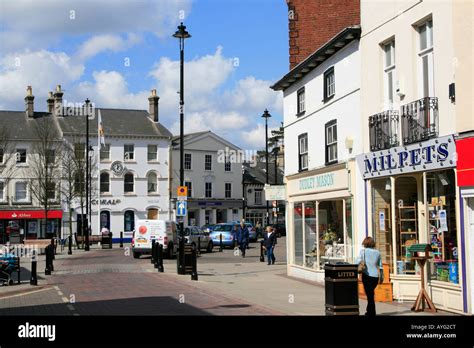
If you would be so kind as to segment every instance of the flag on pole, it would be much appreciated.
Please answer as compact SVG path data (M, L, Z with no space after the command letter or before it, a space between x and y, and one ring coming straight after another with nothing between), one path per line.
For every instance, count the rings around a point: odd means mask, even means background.
M98 113L99 132L100 144L101 146L105 146L105 137L104 133L103 126L102 122L100 109L99 108Z

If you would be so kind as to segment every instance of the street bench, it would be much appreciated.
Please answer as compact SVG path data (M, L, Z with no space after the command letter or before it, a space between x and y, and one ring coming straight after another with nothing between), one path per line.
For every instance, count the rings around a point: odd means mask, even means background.
M102 242L102 236L100 235L91 235L87 238L89 239L89 244L92 245L92 244ZM75 239L76 237L76 245L78 245L81 243L85 242L85 236L79 235L76 234Z
M30 240L32 239L28 240L24 240L23 243L26 248L30 247L33 248L37 248L38 252L38 253L42 254L45 252L45 248L49 245L51 244L51 239L36 239ZM57 241L56 240L54 245L55 251L56 254L57 243Z

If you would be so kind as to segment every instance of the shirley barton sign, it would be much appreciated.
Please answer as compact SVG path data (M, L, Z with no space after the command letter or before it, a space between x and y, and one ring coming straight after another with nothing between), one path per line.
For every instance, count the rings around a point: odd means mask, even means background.
M453 136L445 136L414 144L387 149L370 153L367 153L357 156L357 163L364 179L368 179L392 175L397 175L415 172L447 168L456 166L456 148Z

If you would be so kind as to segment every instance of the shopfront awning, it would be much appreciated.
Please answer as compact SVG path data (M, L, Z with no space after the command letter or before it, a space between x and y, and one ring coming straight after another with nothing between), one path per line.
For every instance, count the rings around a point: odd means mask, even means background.
M0 219L11 219L15 220L28 219L45 219L45 210L10 210L8 211L0 211ZM62 214L63 214L62 210L49 210L48 213L48 219L62 219Z
M474 186L474 137L469 137L471 138L460 139L456 141L457 161L457 183L459 187Z

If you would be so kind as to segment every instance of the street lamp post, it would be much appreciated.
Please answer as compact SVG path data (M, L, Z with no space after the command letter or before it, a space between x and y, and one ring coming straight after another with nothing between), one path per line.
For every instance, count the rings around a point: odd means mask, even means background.
M85 243L84 250L89 252L89 202L89 184L90 186L89 179L89 113L90 109L89 108L90 100L87 98L85 101L86 113L85 111L86 117L86 144L85 148L86 152L85 156L86 164L86 201L85 199L86 205L86 218L84 224L84 217L82 217L82 224L85 237Z
M246 206L245 189L245 182L244 178L245 172L245 166L246 165L242 164L242 217L245 221L245 210Z
M192 37L186 30L186 25L185 27L182 22L177 28L179 29L172 36L179 39L180 51L180 115L180 186L184 186L184 43L185 39ZM183 252L182 248L184 247L184 219L185 218L181 217L179 222L180 238L180 251Z
M268 142L268 120L271 116L267 109L266 109L261 117L265 118L265 146L266 150L265 154L266 158L266 183L268 186L269 182L269 163ZM266 200L266 226L270 225L269 224L269 207L268 200Z

